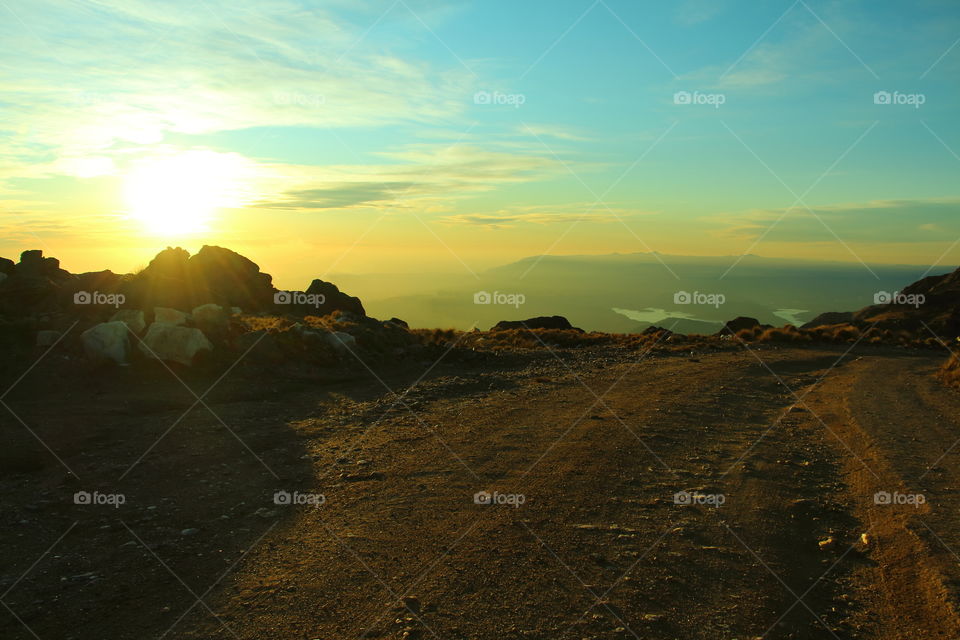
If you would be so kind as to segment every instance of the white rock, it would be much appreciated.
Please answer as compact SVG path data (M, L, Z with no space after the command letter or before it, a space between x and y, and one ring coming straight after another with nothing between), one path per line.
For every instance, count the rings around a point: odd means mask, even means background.
M222 306L211 303L195 307L191 314L194 324L203 329L216 329L226 327L228 320L228 315Z
M136 334L141 334L146 327L143 310L123 309L118 311L111 317L111 321L119 321L123 322L128 326L130 330Z
M126 364L130 348L127 325L120 321L111 321L93 326L82 334L81 339L87 357L96 362L102 362L110 360L118 364Z
M341 353L345 353L354 350L356 346L356 340L354 336L344 332L337 331L326 334L325 339L327 343L337 351Z
M157 307L154 310L155 314L154 323L175 326L180 326L186 324L190 316L184 312L171 308Z
M149 328L140 347L141 351L149 357L169 361L179 362L187 366L191 365L197 353L202 350L212 350L213 346L200 329L177 326L155 322Z
M41 347L51 347L59 340L62 334L60 332L52 330L40 330L37 335L36 346Z

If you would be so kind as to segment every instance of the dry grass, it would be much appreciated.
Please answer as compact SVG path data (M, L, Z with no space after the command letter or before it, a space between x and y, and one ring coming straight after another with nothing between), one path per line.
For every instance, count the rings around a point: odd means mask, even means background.
M960 389L960 359L956 354L952 354L948 361L944 364L939 373L940 379L949 386Z

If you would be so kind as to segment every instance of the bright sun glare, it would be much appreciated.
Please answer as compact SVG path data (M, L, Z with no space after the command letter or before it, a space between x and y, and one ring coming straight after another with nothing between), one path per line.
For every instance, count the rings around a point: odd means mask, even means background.
M224 155L208 151L186 151L178 154L143 160L128 173L124 182L124 194L130 215L141 222L151 234L168 236L190 234L206 230L217 209L235 204L232 192L236 182L235 167Z

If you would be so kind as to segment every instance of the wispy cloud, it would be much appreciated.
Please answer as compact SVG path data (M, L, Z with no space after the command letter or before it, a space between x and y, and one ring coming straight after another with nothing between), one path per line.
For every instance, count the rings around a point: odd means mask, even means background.
M915 200L887 200L824 206L813 206L810 211L802 207L786 211L782 209L757 210L734 216L728 216L723 219L724 228L718 233L721 237L754 240L773 227L764 237L764 243L806 243L835 241L834 233L845 242L856 243L878 242L889 243L914 243L923 242L940 243L960 237L960 198Z

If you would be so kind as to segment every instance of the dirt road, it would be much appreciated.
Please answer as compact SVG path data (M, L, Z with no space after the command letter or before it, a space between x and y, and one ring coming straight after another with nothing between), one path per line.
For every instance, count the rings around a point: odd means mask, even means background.
M202 397L212 381L184 380L204 401L175 424L197 397L159 372L150 389L135 381L68 381L44 398L29 379L5 400L17 415L5 415L4 434L33 431L62 458L62 466L37 445L4 476L2 632L5 638L79 638L572 638L960 638L958 603L960 533L957 529L960 394L944 389L932 376L943 355L870 350L764 348L689 355L593 350L529 353L469 362L443 360L418 381L428 365L374 375L364 369L344 382L278 380L254 389L241 370ZM73 505L72 492L95 489L125 496L124 505Z

